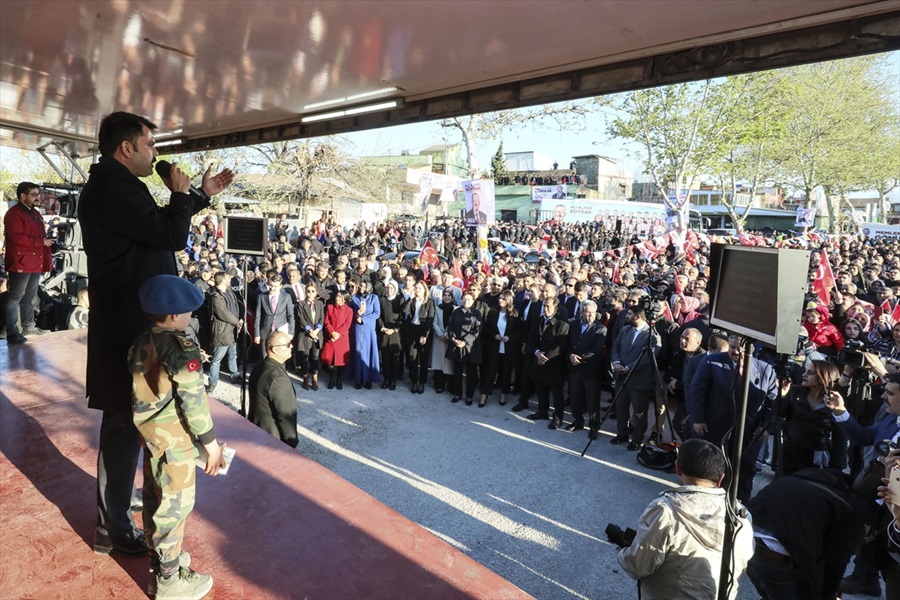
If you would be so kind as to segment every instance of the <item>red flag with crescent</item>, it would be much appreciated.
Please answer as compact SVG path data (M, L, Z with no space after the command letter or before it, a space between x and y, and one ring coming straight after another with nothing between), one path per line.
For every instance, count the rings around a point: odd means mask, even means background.
M429 238L425 243L420 253L420 260L435 267L439 266L440 260L436 251Z
M815 291L822 303L828 306L830 302L829 294L831 289L835 288L835 279L826 252L822 249L819 263L815 279L813 283L813 287Z

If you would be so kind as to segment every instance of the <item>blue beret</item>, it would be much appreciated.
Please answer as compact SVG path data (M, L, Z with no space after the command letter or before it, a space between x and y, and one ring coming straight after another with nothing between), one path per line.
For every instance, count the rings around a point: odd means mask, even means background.
M139 298L142 309L145 313L155 315L165 315L182 314L192 312L203 304L204 298L199 288L186 279L171 275L159 275L151 278L144 283L139 290Z

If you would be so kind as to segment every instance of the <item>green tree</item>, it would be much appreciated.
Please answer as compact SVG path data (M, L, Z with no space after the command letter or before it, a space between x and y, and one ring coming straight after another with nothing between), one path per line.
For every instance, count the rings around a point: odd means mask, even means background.
M723 194L722 203L727 209L736 230L742 233L747 218L753 207L753 202L761 187L773 178L784 162L787 140L785 124L785 106L781 87L773 72L764 72L730 77L716 89L717 101L727 107L731 133L720 147L720 154L713 159L710 171Z
M743 92L737 88L735 95L724 94L717 88L724 84L708 81L680 84L632 92L622 95L616 105L617 115L608 126L608 134L640 144L646 171L652 178L658 189L663 191L668 211L678 216L670 224L671 229L684 230L687 225L688 200L700 175L706 172L718 156L722 156L722 148L730 146L733 138L737 135L731 117L735 110L733 104L739 101Z
M788 183L805 194L808 202L812 202L817 189L825 190L825 219L829 230L837 231L840 227L848 194L875 185L872 174L884 158L885 136L896 135L897 110L896 105L897 77L884 57L865 56L842 60L812 64L776 71L785 90L787 134L792 143L784 164L783 177ZM879 176L885 186L895 177L888 174Z
M499 185L502 177L506 176L507 172L506 167L506 159L503 149L502 140L491 160L491 174L495 184Z

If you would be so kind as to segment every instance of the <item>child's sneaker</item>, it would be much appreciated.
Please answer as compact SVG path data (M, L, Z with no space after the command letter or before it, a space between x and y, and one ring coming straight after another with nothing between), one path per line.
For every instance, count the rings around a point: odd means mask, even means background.
M190 555L186 552L182 552L179 558L179 570L169 577L161 577L155 569L151 567L151 574L148 586L148 593L153 598L161 600L198 600L206 595L211 589L213 582L211 575L197 573L190 568Z

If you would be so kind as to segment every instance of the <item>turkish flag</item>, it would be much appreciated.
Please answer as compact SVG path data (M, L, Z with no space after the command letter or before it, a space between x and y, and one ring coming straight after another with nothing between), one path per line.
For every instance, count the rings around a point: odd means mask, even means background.
M420 253L420 260L435 267L439 266L440 260L436 251L429 238L425 243Z
M830 304L829 292L835 287L835 279L826 252L822 249L819 263L815 279L813 283L813 288L823 304L827 306Z

